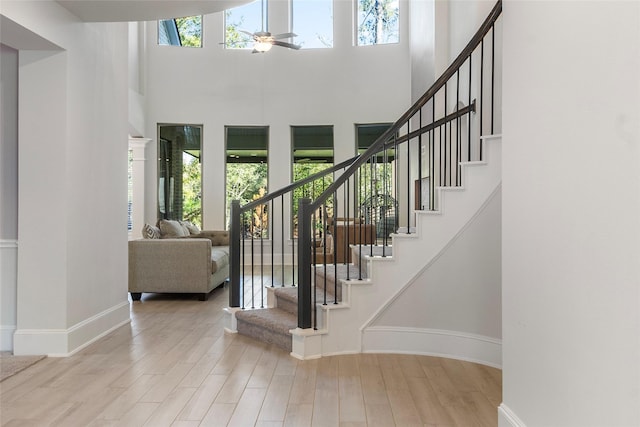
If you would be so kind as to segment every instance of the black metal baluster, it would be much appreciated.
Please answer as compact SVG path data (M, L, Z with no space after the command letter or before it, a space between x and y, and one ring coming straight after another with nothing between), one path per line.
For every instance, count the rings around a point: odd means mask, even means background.
M395 167L395 179L392 184L388 182L385 188L389 188L388 194L393 194L395 199L398 200L400 199L400 193L399 188L400 182L399 171L399 167ZM385 211L384 234L384 247L389 246L389 231L387 226L388 222L386 219L386 208ZM397 132L393 136L394 159L398 159L399 145L397 137ZM387 156L385 160L385 164L391 167L391 163ZM397 226L396 222L400 221L394 218L394 227ZM395 212L395 216L399 218L399 213ZM407 223L407 235L409 232L409 227ZM393 192L391 190L391 185L394 184ZM409 167L408 163L406 167ZM394 232L398 230L396 229Z
M480 106L479 104L480 112L480 126L479 130L480 132L479 136L482 137L484 128L483 118L484 102L484 95L483 97L484 89L484 37L481 42L481 46L480 73L480 87L479 98Z
M470 53L469 58L469 87L468 104L466 105L471 106L472 86L472 53ZM471 114L468 114L468 150L467 161L471 161Z
M281 287L285 287L285 239L284 212L285 214L284 205L284 195L280 196L281 202L281 256L282 278Z
M436 165L435 160L435 152L436 150L435 146L436 142L435 131L435 127L431 131L431 161L430 184L431 210L435 210L435 169ZM436 123L435 122L435 94L432 100L432 124Z
M262 221L264 216L263 211L260 215L260 230L259 228L260 236L260 264L261 278L260 299L260 304L261 308L264 308L264 233ZM266 209L265 205L260 205L265 209Z
M422 143L422 139L423 131L418 136L418 192L415 196L417 199L416 207L420 210L423 210L422 191L422 150L423 146ZM420 108L419 113L419 124L418 129L422 128L422 108Z
M273 217L274 215L274 199L271 199L270 203L270 207L268 211L268 217L269 237L271 241L271 287L274 287L275 275L274 264L275 266L274 257L275 244L274 225Z
M411 157L410 152L411 142L409 139L407 142L407 210L407 234L411 234L410 229L411 218L410 199L410 193L411 183L410 178L411 166ZM410 118L407 122L407 135L411 134L410 122ZM395 218L399 218L399 213L394 209ZM397 199L399 199L399 194L396 193ZM395 224L396 230L397 231L398 224Z
M243 212L242 231L241 241L242 249L242 255L243 261L245 261L246 251L246 243L244 226L246 218L246 212ZM246 277L245 268L246 262L242 262L242 281L243 285L242 294L242 308L245 309L245 293Z
M447 185L447 162L448 164L447 155L447 127L445 122L444 124L444 147L443 145L444 151L444 169L442 177L442 181L445 186ZM445 90L444 113L443 117L446 117L448 109L447 98L448 92L447 83L445 83L444 90Z
M249 231L250 229L251 263L251 308L254 309L255 307L255 296L254 283L255 275L254 270L255 266L254 239L254 222L250 212L249 211L250 220L250 224Z
M460 129L459 117L460 93L460 70L458 69L456 76L456 138L456 181L455 185L459 187L460 161L460 149L459 144L460 137L459 133Z
M492 61L491 84L492 88L491 95L491 134L494 135L494 95L495 89L494 91L495 85L495 25L492 25Z
M438 137L438 145L435 147L438 152L438 157L437 161L438 173L436 186L437 186L441 185L442 171L442 149L441 151L442 143L442 137L441 130L438 126L437 130L438 134L437 139Z

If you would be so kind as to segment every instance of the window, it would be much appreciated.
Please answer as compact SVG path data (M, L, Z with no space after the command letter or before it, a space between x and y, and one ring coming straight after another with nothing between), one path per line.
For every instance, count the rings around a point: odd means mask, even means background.
M358 172L359 188L357 197L360 205L361 214L366 223L376 224L377 237L384 237L389 235L397 224L397 216L394 179L395 157L395 152L392 147L379 153L365 164ZM359 155L363 153L392 125L387 123L381 124L356 124L356 130L357 150Z
M232 200L239 200L241 206L263 196L267 193L268 173L268 136L269 128L256 126L244 127L237 127L227 126L225 130L226 136L226 222L228 230L230 223L230 208ZM242 228L243 236L268 237L268 214L264 207L257 207L253 213L251 223L246 218Z
M192 47L202 47L202 16L192 16L190 17L177 18L158 21L158 44L163 45L170 45Z
M399 39L399 0L356 0L357 4L357 16L358 20L357 35L357 45L372 45L381 44L398 43Z
M304 49L309 48L333 48L333 0L292 0L291 4L292 12L292 32L296 33L295 43L299 45Z
M393 187L391 184L393 176L392 169L389 165L393 163L395 159L395 155L393 147L377 154L372 161L368 162L368 167L362 168L360 179L361 185L360 196L362 200L365 200L373 195L381 193L389 193L393 191ZM357 124L356 128L357 154L363 154L392 124Z
M188 221L202 228L202 200L201 181L201 149L202 127L195 125L159 125L158 152L158 219L183 220Z
M253 40L250 34L245 32L252 33L266 29L263 19L266 13L263 13L263 7L267 4L257 0L250 3L230 9L225 10L225 47L232 49L244 49L253 47Z
M334 145L333 136L333 126L292 126L292 146L293 182L300 180L329 168L333 166L333 149ZM299 198L309 198L314 199L322 193L333 181L333 175L329 174L321 180L308 183L294 190L292 203L293 231L293 236L297 238L297 217ZM328 211L332 210L328 206Z

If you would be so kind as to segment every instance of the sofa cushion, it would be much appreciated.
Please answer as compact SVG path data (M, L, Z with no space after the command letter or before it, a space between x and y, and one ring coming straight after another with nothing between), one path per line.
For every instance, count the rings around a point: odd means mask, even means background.
M143 226L142 235L145 239L160 239L161 235L160 229L159 228L154 226L147 223Z
M189 230L178 222L179 221L163 219L159 221L159 227L161 232L162 238L167 238L186 237L190 235Z
M211 241L213 246L229 246L229 232L225 230L203 230L198 234L192 235L189 237L200 238L207 238Z
M217 246L212 248L211 252L212 270L212 274L225 267L229 264L229 248L226 246Z

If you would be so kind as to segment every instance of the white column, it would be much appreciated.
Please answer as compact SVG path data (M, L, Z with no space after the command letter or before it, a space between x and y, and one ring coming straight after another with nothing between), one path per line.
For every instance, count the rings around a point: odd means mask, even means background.
M151 140L148 138L139 138L129 137L129 149L132 150L133 159L132 170L132 229L130 238L134 239L142 237L142 229L145 219L145 206L144 202L145 186L145 150L146 144Z

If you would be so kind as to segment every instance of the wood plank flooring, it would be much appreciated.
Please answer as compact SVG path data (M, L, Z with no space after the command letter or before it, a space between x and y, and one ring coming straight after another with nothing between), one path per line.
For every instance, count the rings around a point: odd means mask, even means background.
M132 426L229 426L292 427L315 426L497 426L497 407L501 401L501 374L499 370L472 363L426 356L383 354L362 354L337 356L307 361L299 361L280 349L237 335L223 333L223 307L227 306L228 290L216 289L205 303L192 296L144 294L142 301L131 305L131 323L122 327L73 356L66 358L48 358L0 383L0 420L2 426Z

